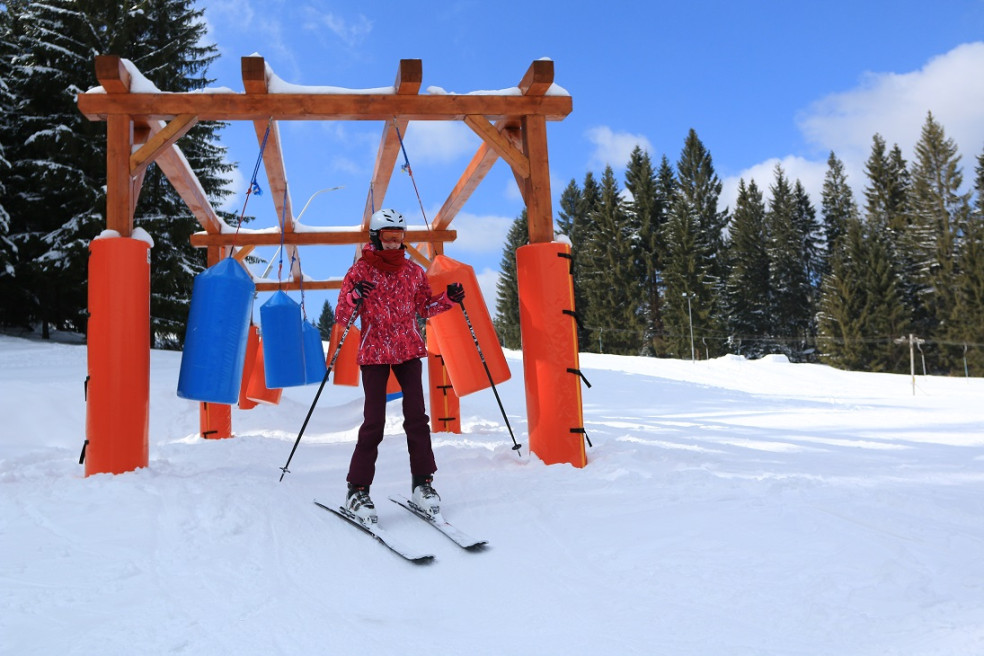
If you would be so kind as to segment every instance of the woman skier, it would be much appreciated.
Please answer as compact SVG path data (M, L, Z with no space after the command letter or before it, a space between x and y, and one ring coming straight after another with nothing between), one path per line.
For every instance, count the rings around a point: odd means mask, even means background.
M392 370L402 390L402 404L412 480L410 502L423 512L432 516L440 515L440 498L432 486L433 475L437 468L433 453L428 419L424 403L421 359L427 352L417 321L417 315L428 318L451 308L465 298L461 283L452 283L440 295L433 295L424 269L407 258L404 243L406 223L400 212L383 208L371 216L369 226L370 243L363 247L362 256L347 272L342 283L335 314L336 321L345 326L355 312L361 317L361 340L358 355L365 397L364 414L347 477L348 489L344 508L363 524L369 525L377 523L377 514L369 493L374 478L377 453L384 434L387 381Z

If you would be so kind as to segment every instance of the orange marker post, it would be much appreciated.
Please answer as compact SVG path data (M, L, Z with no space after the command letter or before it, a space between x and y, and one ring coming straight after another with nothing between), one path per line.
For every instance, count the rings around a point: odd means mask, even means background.
M90 243L88 305L88 380L86 390L86 430L85 475L128 472L148 465L150 338L150 244L143 240L128 238L98 238Z
M570 245L554 242L545 242L522 246L516 250L523 354L529 428L530 449L547 464L568 463L581 468L587 463L584 445L584 432L576 321L573 316L574 306L573 280L570 271Z

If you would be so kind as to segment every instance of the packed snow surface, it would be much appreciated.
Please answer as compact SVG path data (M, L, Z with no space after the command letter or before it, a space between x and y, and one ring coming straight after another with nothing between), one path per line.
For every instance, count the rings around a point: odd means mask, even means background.
M984 384L982 379L916 377L915 394L909 376L842 372L824 366L731 357L695 362L584 354L580 364L592 387L584 389L585 425L592 443L587 468L545 464L529 454L521 353L506 352L513 378L497 387L523 452L517 457L491 389L462 399L463 434L434 434L439 471L435 480L448 521L491 543L484 551L469 553L385 498L409 492L409 474L398 401L392 402L373 491L382 525L404 541L436 554L430 565L410 564L311 502L339 503L361 415L361 389L328 385L282 483L278 479L317 386L286 389L281 405L233 412L235 439L200 440L197 405L175 396L181 354L154 351L151 360L150 465L128 474L85 476L78 460L85 434L86 347L0 336L0 654L469 654L944 655L984 653Z

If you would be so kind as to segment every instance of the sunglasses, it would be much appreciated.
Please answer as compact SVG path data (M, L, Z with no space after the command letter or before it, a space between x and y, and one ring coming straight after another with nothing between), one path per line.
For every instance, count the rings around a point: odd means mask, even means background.
M393 244L394 243L401 243L404 238L404 231L397 229L385 229L379 231L379 238L381 242Z

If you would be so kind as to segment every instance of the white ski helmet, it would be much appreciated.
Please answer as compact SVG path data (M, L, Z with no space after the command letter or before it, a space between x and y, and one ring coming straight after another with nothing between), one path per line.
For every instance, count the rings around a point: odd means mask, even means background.
M402 214L395 210L391 209L380 209L371 215L369 226L370 234L375 233L378 235L378 231L382 229L397 229L406 230L406 223Z

